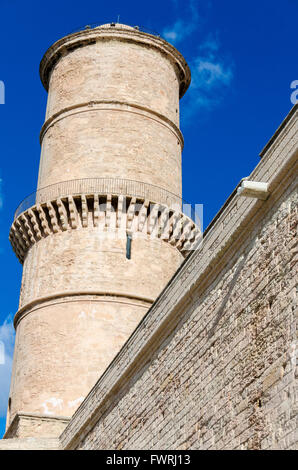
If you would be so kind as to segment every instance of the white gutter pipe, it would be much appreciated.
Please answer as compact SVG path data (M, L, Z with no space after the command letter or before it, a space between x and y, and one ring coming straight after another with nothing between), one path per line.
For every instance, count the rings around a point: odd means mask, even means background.
M243 179L240 186L237 190L237 194L241 196L248 197L257 198L262 200L266 200L268 198L269 194L268 187L268 183L262 182L250 181L246 179Z

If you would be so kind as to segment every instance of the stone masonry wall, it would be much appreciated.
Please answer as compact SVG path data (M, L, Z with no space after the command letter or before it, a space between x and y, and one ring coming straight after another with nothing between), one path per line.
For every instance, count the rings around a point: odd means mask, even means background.
M86 29L60 39L50 47L43 57L40 68L41 79L49 93L46 118L39 137L42 147L38 191L22 202L10 231L10 239L19 259L24 265L19 309L15 316L16 338L9 402L7 433L10 438L15 438L13 420L24 414L35 415L38 426L27 420L27 426L18 426L18 437L49 437L47 417L71 417L90 389L116 355L180 264L199 231L193 222L181 213L181 154L183 139L179 126L179 100L190 83L190 71L180 53L164 40L131 27L109 24L96 28ZM178 208L164 206L168 199L177 201ZM51 426L53 438L62 432Z
M5 434L5 440L24 439L32 437L32 429L34 429L34 435L40 438L41 434L45 438L50 438L54 435L59 435L67 425L69 419L61 417L51 416L44 416L33 414L19 413L21 414L16 415L10 426L9 430ZM0 443L0 451L1 449L1 445L3 439Z
M22 439L16 438L0 440L0 450L8 450L12 451L19 450L60 450L59 445L59 440L56 438L26 438Z
M198 448L202 449L241 448L255 449L291 447L295 441L296 420L295 415L296 409L290 407L294 403L295 357L295 334L293 312L295 296L294 256L295 252L296 196L289 190L277 207L273 208L262 225L254 233L240 253L236 253L222 272L205 291L196 293L190 306L181 313L181 321L170 337L166 339L149 366L140 375L127 393L106 413L81 445L81 449L99 448L104 449L149 449Z
M188 258L144 318L129 340L79 408L60 437L64 449L291 449L297 448L297 334L296 329L297 227L297 155L297 113L280 133L250 177L258 181L269 181L270 195L267 201L252 200L234 195L205 236L203 246Z

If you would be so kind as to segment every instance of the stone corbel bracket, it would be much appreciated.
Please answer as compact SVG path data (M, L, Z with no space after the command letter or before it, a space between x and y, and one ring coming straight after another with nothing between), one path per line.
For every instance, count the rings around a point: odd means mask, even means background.
M62 198L57 198L41 204L37 203L19 215L12 224L9 237L12 247L22 264L30 247L44 238L56 233L78 229L85 229L91 226L95 228L106 232L110 229L114 233L118 230L128 231L132 233L140 232L152 238L158 238L175 247L185 256L199 245L202 237L202 233L196 224L191 219L181 212L161 204L152 203L147 200L120 195L104 194L83 194L74 196L70 195Z

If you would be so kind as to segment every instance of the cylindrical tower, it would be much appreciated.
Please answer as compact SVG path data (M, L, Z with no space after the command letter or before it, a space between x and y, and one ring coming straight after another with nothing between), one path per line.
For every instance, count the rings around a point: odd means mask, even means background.
M181 154L183 140L179 127L179 100L189 85L190 73L186 62L175 48L160 38L121 24L108 24L69 35L58 41L45 53L40 66L41 79L48 92L46 119L41 131L41 157L37 192L22 203L16 214L10 235L13 248L24 266L19 310L15 316L16 340L9 406L8 427L17 413L35 416L30 435L54 434L47 422L60 416L70 417L121 347L180 264L186 251L198 233L195 224L181 212Z

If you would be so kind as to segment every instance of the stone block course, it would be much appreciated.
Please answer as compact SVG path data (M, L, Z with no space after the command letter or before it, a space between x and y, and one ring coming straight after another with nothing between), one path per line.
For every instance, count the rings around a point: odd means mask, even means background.
M271 191L269 199L263 202L233 198L207 233L201 249L189 256L146 315L129 340L80 407L61 436L62 448L93 449L276 449L297 448L297 397L294 390L297 386L295 371L297 367L297 339L295 311L296 263L296 244L297 196L296 159L297 134L290 134L298 117L292 114L292 118L282 130L283 139L279 139L280 147L269 148L252 175L260 181L259 173L268 175ZM236 206L241 215L242 226L233 222L240 217L236 211L229 215L229 209ZM86 417L90 423L87 431L84 427ZM272 172L272 159L278 163ZM109 400L99 390L109 394Z

